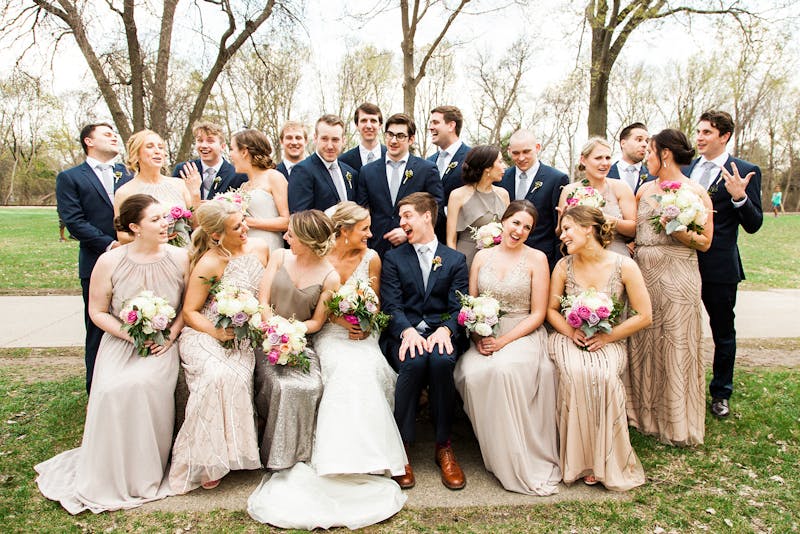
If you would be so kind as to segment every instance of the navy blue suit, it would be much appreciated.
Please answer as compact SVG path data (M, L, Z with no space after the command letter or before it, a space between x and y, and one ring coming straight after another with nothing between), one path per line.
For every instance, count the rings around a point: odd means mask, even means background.
M79 241L79 271L85 308L84 315L86 330L85 355L86 367L86 388L88 393L90 389L95 359L103 332L90 320L88 312L89 292L89 284L91 273L98 258L116 239L113 204L93 169L85 163L61 172L56 176L56 196L58 213L70 234ZM114 169L116 178L114 186L115 190L133 177L122 164L115 164Z
M536 225L526 241L526 245L541 251L547 256L551 272L561 255L559 247L560 240L556 234L556 227L558 218L556 209L563 187L569 183L569 179L566 174L552 167L540 163L538 171L530 183L528 192L525 199L533 203L537 211L537 220ZM510 199L516 200L515 181L516 167L511 167L505 171L500 185L509 193Z
M638 191L638 190L643 184L657 179L657 176L651 175L647 169L646 165L643 162L639 174L639 179L634 190L635 195ZM617 166L620 161L616 161L611 167L606 177L612 179L620 179L619 170Z
M711 183L708 190L713 204L714 214L714 230L710 250L698 253L698 261L702 282L702 299L709 316L714 345L713 377L709 389L713 399L729 399L733 389L733 373L736 349L736 336L734 322L737 284L745 278L737 243L739 226L749 233L754 233L761 227L763 220L761 201L761 171L757 165L729 156L724 166L727 171L732 173L731 163L735 162L742 178L751 172L755 172L747 186L745 203L737 209L733 204L730 193L726 189L721 174ZM690 175L699 158L684 170L686 175Z
M291 213L312 209L324 210L339 203L340 199L335 185L326 164L315 152L293 167L288 187L288 205ZM356 200L359 172L348 165L338 162L342 178L344 182L348 200Z
M463 161L471 147L462 142L460 147L453 156L450 163L446 169L444 174L441 178L443 190L443 199L441 203L435 231L438 239L443 242L446 242L446 217L443 209L448 205L450 195L452 191L464 185L462 174ZM427 159L436 165L439 153L439 150Z
M465 255L441 244L437 247L434 257L441 260L439 268L430 270L427 288L424 286L417 253L411 244L406 243L385 253L381 278L381 300L384 311L392 317L381 338L381 347L388 360L399 373L395 394L395 418L404 443L412 443L415 437L415 414L420 393L425 384L429 385L431 413L435 427L437 443L444 443L449 439L456 396L453 373L456 361L469 343L457 320L461 306L456 290L465 294L468 290L468 272ZM422 334L425 338L442 325L450 329L454 350L450 355L437 350L412 357L407 354L403 363L399 359L400 335L409 327L416 327L423 319L428 327Z
M339 156L339 161L348 165L358 171L363 167L360 152L360 147L356 145L356 147L347 151ZM385 158L387 150L386 145L381 145L381 157Z
M277 170L282 173L287 180L288 182L289 178L289 172L286 166L284 161L282 161L276 166L276 170Z
M386 171L386 156L374 161L362 167L358 192L356 199L357 203L369 209L371 214L371 231L373 235L369 240L368 247L376 250L381 257L392 247L388 241L383 239L383 235L390 230L399 227L399 216L397 212L397 202L409 194L417 192L427 192L433 195L440 207L442 200L442 185L436 166L428 161L409 154L404 173L395 203L392 204Z
M206 194L205 199L213 199L216 194L226 192L230 189L238 189L248 179L246 174L236 173L234 166L230 163L223 159L222 164L215 178L210 191ZM187 162L182 162L176 166L173 172L173 177L181 177L180 172ZM196 166L202 177L203 169L201 159L197 159L192 161Z

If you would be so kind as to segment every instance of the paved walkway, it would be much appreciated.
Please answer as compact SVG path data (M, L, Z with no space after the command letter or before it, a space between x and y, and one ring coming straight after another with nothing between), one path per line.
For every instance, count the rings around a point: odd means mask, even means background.
M3 326L0 336L0 348L17 347L59 347L83 345L85 334L83 322L83 304L81 296L0 296L0 322ZM800 337L800 322L796 321L800 314L800 289L777 289L766 291L739 291L736 309L736 326L738 338L767 338ZM711 337L706 318L704 322L704 336Z

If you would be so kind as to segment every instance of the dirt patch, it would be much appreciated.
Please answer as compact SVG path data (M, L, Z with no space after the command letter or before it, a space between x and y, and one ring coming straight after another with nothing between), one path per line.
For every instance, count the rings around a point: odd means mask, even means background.
M736 367L780 367L795 368L800 367L800 338L768 338L760 339L752 338L737 341ZM706 339L703 344L704 352L704 358L707 368L710 368L713 358L713 343L710 339Z
M68 348L44 348L4 349L0 350L0 369L6 370L19 379L27 383L50 381L59 381L71 377L85 374L84 351L82 347L70 347Z

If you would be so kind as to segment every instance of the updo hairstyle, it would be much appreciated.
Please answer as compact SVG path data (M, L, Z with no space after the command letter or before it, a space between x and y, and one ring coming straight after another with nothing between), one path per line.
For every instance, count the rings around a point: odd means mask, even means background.
M222 199L218 200L212 200L202 203L193 214L197 217L198 225L192 233L192 246L190 256L192 269L202 256L214 246L225 256L230 256L230 252L225 249L220 240L212 238L212 234L216 233L222 235L225 231L225 222L230 216L241 212L241 207L232 202Z
M672 153L674 162L680 166L684 166L689 165L694 157L695 152L685 134L680 130L668 128L652 136L652 140L660 166L664 167L661 154L662 150L667 149Z
M352 201L344 201L336 205L334 210L330 217L332 222L335 236L338 237L343 229L350 229L356 224L364 220L370 215L369 211L365 208Z
M523 200L515 200L510 203L501 218L501 222L503 222L518 212L524 212L530 215L533 220L531 231L535 228L538 218L538 213L534 205L530 201L522 199Z
M470 149L466 155L462 167L462 179L465 184L477 184L481 179L485 170L491 168L495 163L500 153L499 148L493 145L479 145Z
M571 208L565 212L562 218L562 225L564 219L570 219L579 226L592 228L594 237L603 248L607 247L612 240L614 232L615 223L606 220L602 211L598 208L578 205Z
M606 139L601 137L596 136L589 139L582 148L580 154L583 158L588 158L589 156L598 145L603 146L612 151L612 146ZM582 162L578 164L578 170L583 173L586 169Z
M132 235L136 234L130 227L131 224L139 224L144 217L145 210L154 204L158 204L158 200L152 196L147 194L135 194L128 197L121 205L119 215L114 220L115 230Z
M330 218L320 210L312 209L294 213L290 216L289 227L295 239L309 248L319 257L323 257L329 253L334 244L334 225Z
M254 129L245 129L233 134L232 139L236 142L238 149L246 149L250 156L252 166L259 169L274 169L276 166L271 157L272 151L271 145L266 135L261 131Z

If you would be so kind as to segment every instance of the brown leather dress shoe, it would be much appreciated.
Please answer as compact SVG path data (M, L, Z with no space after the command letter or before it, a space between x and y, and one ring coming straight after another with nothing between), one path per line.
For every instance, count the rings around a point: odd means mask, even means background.
M405 475L393 476L392 478L400 487L402 489L409 489L415 487L415 477L412 468L410 464L405 464Z
M464 488L466 483L465 476L456 459L452 447L437 447L435 456L437 465L441 468L441 479L443 483L448 489L457 490Z

